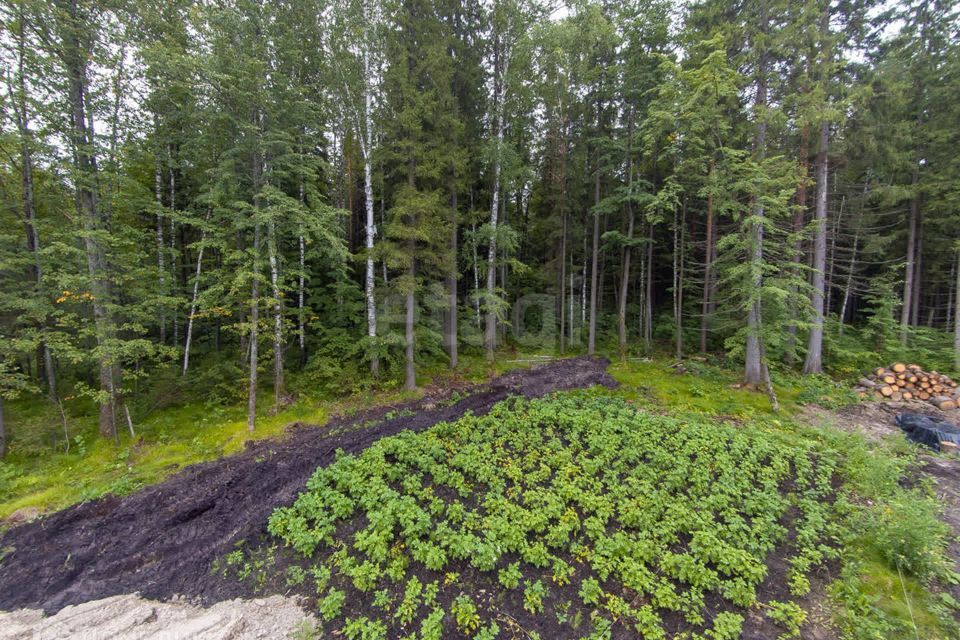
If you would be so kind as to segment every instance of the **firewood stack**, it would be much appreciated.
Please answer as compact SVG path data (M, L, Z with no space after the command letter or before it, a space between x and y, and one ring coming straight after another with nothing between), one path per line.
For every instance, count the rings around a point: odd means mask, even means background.
M912 364L895 363L886 368L880 367L865 377L860 379L855 390L861 398L875 397L879 399L894 401L917 400L928 402L942 410L956 409L960 403L960 390L957 383L948 377L935 371L927 372L921 369L920 365Z

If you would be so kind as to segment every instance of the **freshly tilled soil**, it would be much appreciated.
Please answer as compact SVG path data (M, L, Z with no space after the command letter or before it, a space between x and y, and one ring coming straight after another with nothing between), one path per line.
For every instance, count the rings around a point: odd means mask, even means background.
M292 503L316 468L332 462L338 449L355 454L379 439L406 430L421 431L439 422L454 420L469 411L478 416L487 413L494 404L514 394L535 399L556 391L600 385L615 386L602 359L579 357L512 372L468 391L467 397L452 403L445 391L403 406L374 408L349 418L336 419L324 427L304 426L291 430L285 439L255 443L238 455L185 468L164 482L123 497L110 496L75 506L7 531L0 539L0 549L12 549L0 562L0 610L39 608L51 615L64 607L120 594L138 592L146 598L164 600L179 595L208 604L236 596L235 587L211 572L212 561L231 551L236 543L264 535L268 516L278 506Z

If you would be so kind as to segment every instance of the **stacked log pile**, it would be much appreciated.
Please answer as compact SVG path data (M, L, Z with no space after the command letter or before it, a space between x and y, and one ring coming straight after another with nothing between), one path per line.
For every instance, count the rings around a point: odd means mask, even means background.
M878 368L868 375L860 379L855 390L861 398L875 397L879 399L894 401L915 400L925 401L943 410L956 409L960 403L960 390L957 383L947 376L934 371L926 372L919 365L913 364L894 363L890 366Z

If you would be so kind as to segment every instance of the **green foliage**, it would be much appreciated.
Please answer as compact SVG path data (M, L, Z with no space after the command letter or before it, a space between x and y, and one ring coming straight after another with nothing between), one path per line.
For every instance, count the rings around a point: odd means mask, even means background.
M322 617L327 621L332 620L338 617L346 600L346 593L337 589L331 589L324 598L318 602L318 609Z
M468 634L476 630L480 627L481 621L477 608L472 599L466 595L461 595L456 598L451 608L456 624L458 630L466 634Z
M344 636L350 640L386 640L387 636L386 627L381 621L372 621L365 617L358 617L360 618L348 619L343 629Z
M517 588L523 575L520 569L520 562L515 562L510 564L499 572L498 577L500 584L509 589Z
M543 612L543 601L547 594L547 589L539 579L535 581L526 581L523 595L524 601L523 607L531 613L536 614Z
M764 559L784 538L783 516L791 506L796 510L792 580L797 583L832 553L824 538L830 534L832 477L836 470L836 452L785 440L768 431L739 429L709 420L681 420L642 412L606 395L576 393L540 401L500 403L485 417L467 416L452 424L439 424L420 434L406 433L381 440L357 456L342 455L332 464L316 471L295 503L274 512L269 531L306 557L323 558L324 549L337 549L322 565L330 568L337 588L367 594L397 583L400 576L383 573L399 548L410 558L402 596L390 618L402 627L436 606L437 591L463 588L455 563L468 563L507 589L522 587L522 606L533 615L561 615L571 623L581 615L553 596L543 576L562 587L572 580L584 607L608 620L627 619L647 637L661 637L663 611L679 611L694 627L705 625L703 593L715 591L737 606L748 607L756 601L755 591L766 575ZM460 633L478 633L487 621L474 595L454 592L450 613ZM646 596L651 604L640 607L601 589L600 582L609 580ZM741 618L720 616L705 632L716 638L734 637ZM363 526L345 540L338 536L339 523L362 515ZM425 587L412 571L433 573L439 580ZM343 629L340 617L324 615L332 630ZM442 616L423 621L430 627L442 624ZM788 480L794 484L789 496L780 490ZM676 548L681 530L689 542ZM586 571L581 576L571 569L577 564ZM514 553L520 560L502 559Z
M950 530L948 525L938 518L940 506L934 499L917 495L912 492L904 492L888 503L881 509L872 509L866 513L863 534L890 565L922 580L928 580L946 571L944 551Z
M800 629L806 619L806 612L794 602L787 602L771 601L766 604L765 615L785 629L784 633L779 636L780 640L784 640L800 636Z

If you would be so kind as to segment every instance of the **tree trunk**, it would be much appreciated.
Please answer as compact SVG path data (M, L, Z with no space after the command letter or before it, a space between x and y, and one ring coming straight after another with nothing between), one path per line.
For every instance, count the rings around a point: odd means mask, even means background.
M763 283L763 228L761 220L764 216L764 208L762 198L757 194L753 194L753 220L750 225L749 242L749 256L752 276L747 323L744 379L747 384L759 387L764 381L764 370L761 349L762 314L761 307L761 295ZM764 50L759 54L757 90L754 107L754 113L757 119L753 145L754 158L758 161L762 161L765 155L767 124L765 110L767 102L767 78L768 52ZM768 26L765 14L762 19L761 31L765 33Z
M844 290L843 298L839 315L839 327L838 332L841 337L843 334L844 324L851 295L856 263L857 254L859 247L859 227L855 232L854 240L852 248L852 252L846 284Z
M497 311L496 306L496 263L498 210L500 185L500 147L503 141L504 130L502 100L502 90L498 90L497 94L496 143L497 147L494 156L493 179L490 221L490 239L488 251L487 280L487 301L485 335L484 343L485 347L485 356L488 361L493 361L496 344Z
M40 250L41 246L36 220L36 212L34 188L32 132L29 125L29 113L27 107L27 91L25 79L25 20L22 13L19 17L17 45L18 50L17 69L17 91L10 83L10 98L17 97L14 111L16 123L20 137L21 173L23 196L23 211L28 249L33 259L32 274L37 296L43 296L43 269ZM49 400L56 406L60 406L57 390L56 371L54 367L52 355L47 339L47 319L43 318L39 327L41 335L40 354L46 379Z
M157 208L155 230L157 250L157 256L159 291L161 296L167 296L166 282L165 261L164 257L166 250L164 238L162 208L163 210L162 193L162 173L160 157L158 152L156 161L154 181L155 199ZM159 338L161 345L166 343L166 319L164 310L165 302L161 306L159 317Z
M631 107L629 116L626 165L628 194L627 207L628 219L627 242L622 255L622 270L618 303L618 343L621 360L626 359L627 343L626 312L631 268L632 245L635 221L632 199L632 149L633 127L633 111Z
M177 249L176 236L177 232L176 221L174 214L176 210L176 183L174 167L174 161L172 145L168 145L169 165L168 169L169 183L169 201L171 213L169 222L170 238L171 286L171 295L178 296L177 258ZM179 335L178 312L175 305L172 317L173 343L176 347L179 343Z
M451 263L449 272L447 276L447 289L448 303L446 329L447 333L447 349L451 368L455 369L458 365L458 294L457 290L458 278L457 260L458 248L458 202L456 185L454 183L451 188L451 212L452 219L450 241Z
M923 224L922 217L918 218L917 227L915 257L915 263L913 273L913 283L911 300L910 320L910 324L914 326L919 326L919 313L922 290L921 286L923 262Z
M366 214L365 237L367 255L366 260L365 293L367 312L367 334L370 342L374 343L377 335L377 317L375 295L375 284L373 248L376 231L374 217L374 205L372 167L373 127L373 99L370 78L371 71L370 67L369 52L364 51L363 59L365 76L364 83L364 114L365 126L364 163L364 186ZM375 377L379 374L379 359L375 354L371 359L371 371Z
M415 277L415 266L411 257L410 275L411 279L410 287L406 294L405 305L405 381L404 388L407 390L415 390L417 386L416 381L415 356L415 294L413 281Z
M251 323L249 335L249 374L248 397L248 410L247 423L248 431L253 432L255 428L258 375L258 334L259 312L259 262L260 240L260 225L258 221L254 228L253 253L254 251L253 270L251 282Z
M416 351L415 338L416 248L416 239L411 239L407 245L410 262L409 267L409 275L410 279L405 299L405 381L404 388L409 391L416 389L416 378L415 355ZM416 179L414 159L411 157L408 162L407 184L411 191L415 189ZM417 225L416 215L408 221L409 228L415 229Z
M648 237L645 268L646 274L646 281L644 313L645 317L644 334L644 340L645 352L648 353L652 350L652 331L653 309L652 299L653 287L653 259L654 237L654 227L652 223L648 223Z
M98 204L97 190L99 178L96 158L92 110L88 110L86 65L88 56L81 44L80 31L83 27L83 20L79 13L77 0L60 0L62 59L68 78L72 146L76 171L77 204L84 228L83 238L93 298L92 304L95 323L98 352L100 390L104 398L100 403L99 430L101 437L112 438L116 437L115 418L115 396L114 363L107 349L116 329L108 305L112 297L112 287L108 276L106 256L96 236L104 227Z
M807 211L807 200L809 179L810 127L805 123L801 130L799 149L800 168L800 178L796 194L796 201L797 205L793 215L792 224L792 232L794 236L792 263L797 274L802 273L801 266L803 259L803 248L802 237ZM785 364L792 366L796 356L797 334L798 329L795 319L797 313L796 302L792 300L788 303L792 313L787 325L786 346L784 356ZM794 284L789 289L792 299L797 293L797 288Z
M956 288L953 286L956 280L957 271L960 266L960 260L956 259L952 262L951 269L951 274L950 283L948 286L948 292L946 314L945 322L944 326L945 330L949 330L952 324L953 319L955 296L957 292ZM960 259L960 254L956 257Z
M497 228L499 208L499 194L501 186L501 155L505 128L504 105L506 91L507 73L510 60L511 50L503 35L494 33L494 95L496 116L495 121L495 130L496 145L493 162L493 178L491 202L490 229L491 236L488 251L487 289L487 307L484 343L485 343L485 356L488 362L493 360L496 346L497 312L497 305L495 285L496 275Z
M561 203L561 219L562 223L561 240L560 273L560 326L559 347L561 356L565 353L565 334L567 319L566 306L567 302L565 293L566 289L566 263L567 259L566 255L567 247L567 214L565 209ZM571 297L572 295L572 273L571 275Z
M589 265L588 261L589 257L587 238L589 237L589 227L588 223L589 219L586 215L584 221L583 244L583 261L580 294L580 315L581 339L583 329L587 324L587 296Z
M901 318L900 342L902 346L906 346L908 340L910 317L913 305L913 295L915 260L915 251L917 240L917 235L919 212L919 196L916 192L918 188L919 178L919 166L915 165L913 170L911 183L914 194L911 199L909 211L909 219L906 260Z
M714 204L712 191L707 195L706 216L705 263L703 291L701 309L700 345L700 351L706 354L708 343L708 335L710 328L710 323L712 296L714 257L716 239L715 235ZM712 183L715 166L715 161L711 158L709 168L709 175Z
M832 298L835 285L836 255L836 249L837 239L839 235L846 204L846 196L841 196L837 214L834 219L832 225L832 229L829 235L830 241L826 261L827 268L825 284L825 314L829 315L832 305ZM836 182L836 170L834 173L834 179Z
M954 347L955 369L960 371L960 313L954 312ZM960 267L956 271L956 278L955 289L958 293L956 294L960 297ZM960 265L960 251L958 251L957 261Z
M299 225L298 242L299 256L298 289L298 330L299 362L301 367L306 364L305 327L305 238L303 234L303 225ZM301 209L305 210L306 206L305 199L305 193L304 176L301 174L299 182L299 188L298 199Z
M675 356L678 362L683 358L683 327L682 323L683 303L684 252L686 221L686 199L684 198L681 207L681 214L679 224L677 223L676 210L674 216L674 285L673 289L674 309Z
M479 267L478 246L476 234L476 224L474 223L471 228L472 232L472 246L473 268L474 290L475 318L478 330L481 328L482 316L480 302L481 294L479 274Z
M827 241L828 151L830 123L823 120L820 129L820 142L817 160L817 189L815 209L816 230L814 242L814 259L812 281L812 298L813 324L809 333L806 357L803 369L804 374L822 373L822 352L825 308L824 308Z
M187 319L186 334L185 338L182 374L186 375L188 371L190 351L192 342L192 335L194 320L198 302L199 286L201 274L203 256L205 247L204 243L206 229L201 230L200 246L198 250L194 280L191 302ZM205 218L205 225L209 219L210 213L209 210Z
M275 224L271 217L268 223L268 256L271 275L271 282L273 301L274 329L274 410L276 414L281 410L284 391L283 326L282 295L279 285L279 270Z
M588 332L588 355L595 354L597 310L598 269L600 222L600 215L597 211L592 214L593 222L591 265L590 304L590 312ZM596 207L600 201L600 172L598 165L595 175L595 186L594 201Z
M255 430L258 377L259 297L261 225L259 221L260 197L263 175L263 161L259 151L254 153L252 164L253 199L256 219L254 226L252 275L251 280L251 320L249 336L249 366L248 409L247 424L249 433ZM258 112L255 124L260 127L262 117Z

